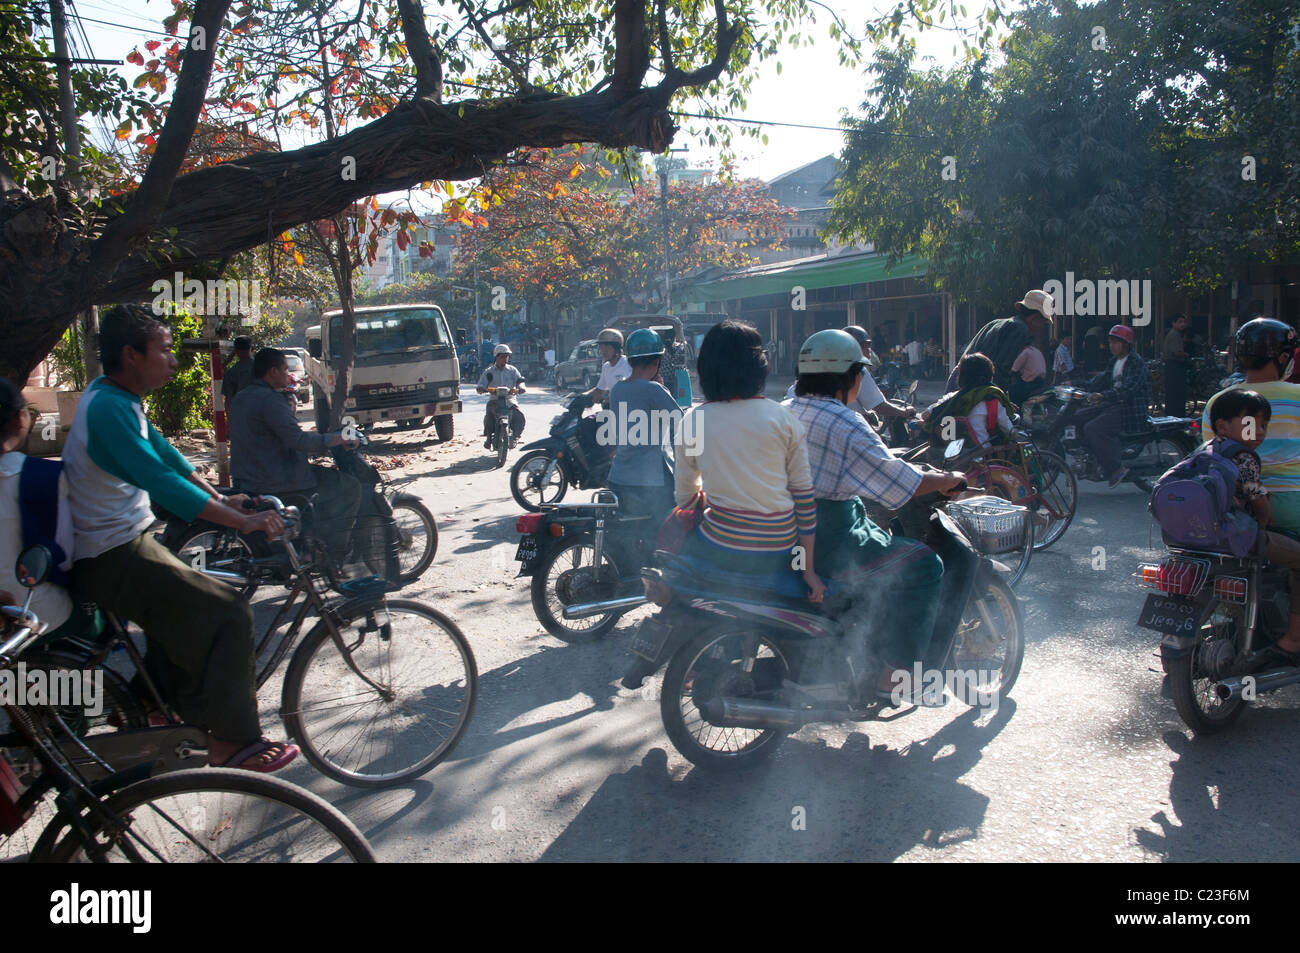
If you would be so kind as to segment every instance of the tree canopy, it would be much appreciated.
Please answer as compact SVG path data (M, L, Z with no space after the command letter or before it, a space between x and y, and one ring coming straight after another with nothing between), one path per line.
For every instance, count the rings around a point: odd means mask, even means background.
M662 281L665 265L665 236L668 241L667 258L674 274L686 274L708 267L736 268L752 264L757 247L774 247L784 236L781 223L791 214L767 195L765 186L757 180L733 181L724 173L716 182L671 184L667 193L667 224L660 187L653 176L638 168L629 184L603 163L599 150L580 146L557 150L537 150L520 154L510 164L496 169L484 180L480 226L464 230L457 247L459 261L478 263L480 279L560 307L596 297L614 297L631 307L639 297L642 307Z
M1295 261L1300 250L1300 102L1300 9L1260 0L1191 0L1174 5L1148 0L1105 0L1093 5L1039 0L1013 16L1001 50L953 69L917 69L912 46L905 41L878 51L868 70L871 82L862 115L849 123L843 186L836 200L830 227L843 238L870 242L894 256L917 251L929 260L929 278L967 300L1004 306L1034 285L1070 270L1081 276L1168 279L1191 291L1212 286L1243 263Z

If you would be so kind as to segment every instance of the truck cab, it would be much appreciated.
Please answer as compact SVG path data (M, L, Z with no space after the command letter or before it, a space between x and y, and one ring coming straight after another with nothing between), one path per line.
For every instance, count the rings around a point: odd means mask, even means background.
M454 432L454 415L463 408L459 397L460 369L453 338L442 309L430 303L362 307L355 309L357 335L351 387L341 416L351 416L358 425L390 421L406 427L424 426L431 417L440 440L450 440ZM311 381L317 428L323 432L328 428L334 385L340 364L342 311L324 312L321 324L307 329L307 370Z

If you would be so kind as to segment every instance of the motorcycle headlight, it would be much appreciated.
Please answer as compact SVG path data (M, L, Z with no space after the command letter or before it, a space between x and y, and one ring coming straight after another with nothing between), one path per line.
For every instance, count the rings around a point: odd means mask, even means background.
M438 388L438 398L449 398L455 395L455 386L444 386Z

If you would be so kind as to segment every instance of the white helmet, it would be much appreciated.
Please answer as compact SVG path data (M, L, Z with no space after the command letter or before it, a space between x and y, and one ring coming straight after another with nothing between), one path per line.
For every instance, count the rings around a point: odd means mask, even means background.
M512 351L507 344L502 343L497 345L494 349L493 354L494 357L501 354L511 355Z
M853 365L863 363L862 349L853 336L842 330L828 329L814 333L804 343L799 352L797 366L798 374L846 373Z

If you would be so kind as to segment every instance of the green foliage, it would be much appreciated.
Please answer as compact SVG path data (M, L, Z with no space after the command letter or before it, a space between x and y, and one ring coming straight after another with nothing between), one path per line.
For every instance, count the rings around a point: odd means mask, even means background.
M148 412L154 424L164 435L173 436L192 429L212 427L211 412L209 359L207 351L186 351L181 349L182 341L201 336L203 328L201 318L179 311L165 315L161 318L171 329L178 360L177 374L169 383L146 397Z
M62 382L71 383L75 391L83 391L87 383L79 322L74 321L50 355L49 359L57 371Z
M906 38L879 51L868 71L869 90L862 116L849 123L842 188L834 203L831 228L841 239L868 242L896 257L913 251L929 259L929 280L968 301L1004 307L1028 288L1070 271L1090 277L1171 279L1190 292L1220 283L1225 273L1249 263L1295 260L1300 249L1300 124L1295 106L1300 85L1300 11L1261 0L1192 0L1174 5L1148 0L1107 0L1090 6L1037 0L1015 15L996 65L981 57L953 70L917 70ZM1244 155L1258 157L1258 182L1241 180Z

